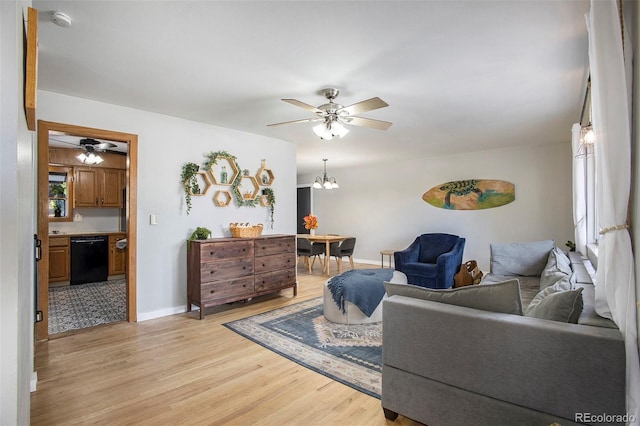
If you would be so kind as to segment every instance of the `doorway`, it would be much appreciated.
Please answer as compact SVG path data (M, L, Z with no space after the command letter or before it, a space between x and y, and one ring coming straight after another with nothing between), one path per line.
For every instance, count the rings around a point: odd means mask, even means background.
M308 234L310 231L304 227L304 217L308 215L313 212L313 194L311 185L298 185L297 190L297 234Z
M38 215L38 235L41 242L41 259L38 263L37 272L37 291L36 310L40 312L41 321L36 324L36 340L46 340L49 336L49 299L51 264L50 256L62 256L66 247L58 246L65 238L54 234L50 237L49 224L57 221L64 222L73 222L73 206L82 206L82 201L78 202L72 189L60 196L61 200L51 200L50 169L50 138L58 136L114 141L114 145L121 144L126 147L126 159L123 163L123 169L119 172L126 191L121 193L102 188L104 194L99 198L104 207L121 207L123 210L120 218L126 240L126 250L121 258L124 283L124 291L126 295L126 321L136 322L136 274L137 222L136 218L137 204L137 135L59 123L38 121ZM69 179L74 182L73 188L80 175L73 172ZM109 205L114 195L120 199L120 204ZM117 169L104 169L98 171L96 166L96 173L107 174L107 170L111 172ZM65 266L71 267L68 257L61 270L63 274ZM123 235L114 235L114 244L120 239ZM75 172L84 171L79 167ZM59 270L54 265L53 272ZM81 178L88 178L88 173ZM56 169L57 174L62 173Z

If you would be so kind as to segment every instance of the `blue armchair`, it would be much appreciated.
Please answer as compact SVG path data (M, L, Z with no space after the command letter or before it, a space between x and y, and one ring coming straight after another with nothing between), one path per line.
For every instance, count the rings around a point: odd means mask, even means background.
M431 288L444 289L452 287L454 283L454 276L459 270L462 260L465 243L465 238L453 235L440 233L421 234L407 249L394 252L395 269L404 273L407 277L409 284Z

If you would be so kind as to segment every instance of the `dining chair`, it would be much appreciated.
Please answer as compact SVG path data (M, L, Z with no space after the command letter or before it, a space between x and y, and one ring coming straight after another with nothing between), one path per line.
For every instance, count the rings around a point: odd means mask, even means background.
M338 266L339 272L341 272L342 266L342 257L348 257L352 269L354 269L354 264L352 256L353 254L356 242L356 237L349 237L344 240L338 244L332 244L330 248L330 256L335 257Z
M310 242L307 238L299 237L297 239L297 254L298 258L297 261L299 262L300 257L305 258L305 263L307 266L310 275L312 273L312 269L316 259L320 255L325 254L325 244L314 244Z

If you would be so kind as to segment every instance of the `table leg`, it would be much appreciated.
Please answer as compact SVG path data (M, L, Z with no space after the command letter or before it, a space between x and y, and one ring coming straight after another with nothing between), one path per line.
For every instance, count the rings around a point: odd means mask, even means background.
M381 268L384 268L384 254L381 253Z
M330 243L327 239L326 243L325 260L326 275L330 275Z

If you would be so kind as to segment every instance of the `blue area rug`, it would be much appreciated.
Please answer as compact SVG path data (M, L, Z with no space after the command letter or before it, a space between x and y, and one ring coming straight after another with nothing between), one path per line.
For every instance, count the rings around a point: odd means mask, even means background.
M381 386L382 352L382 323L359 325L334 324L326 320L323 314L322 297L313 299L261 314L224 324L228 328L245 337L301 365L376 398L380 398Z

